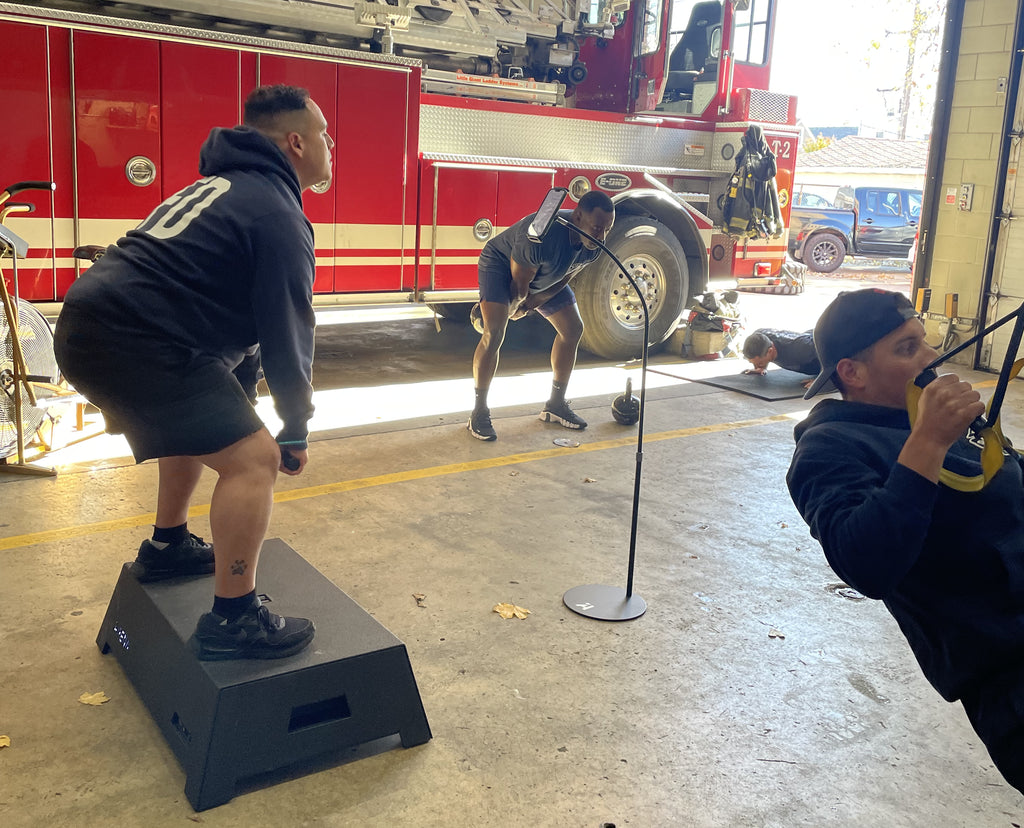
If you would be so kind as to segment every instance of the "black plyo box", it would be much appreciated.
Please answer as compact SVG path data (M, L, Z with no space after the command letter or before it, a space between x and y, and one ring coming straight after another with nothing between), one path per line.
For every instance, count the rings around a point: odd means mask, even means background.
M427 742L431 734L404 644L281 540L269 539L262 545L257 589L276 613L313 618L317 632L312 644L302 653L280 660L197 661L187 644L200 615L212 605L212 578L179 579L143 586L123 567L96 641L102 652L114 654L186 772L185 794L195 810L201 811L230 801L239 780L287 767L305 760L397 734L406 748Z

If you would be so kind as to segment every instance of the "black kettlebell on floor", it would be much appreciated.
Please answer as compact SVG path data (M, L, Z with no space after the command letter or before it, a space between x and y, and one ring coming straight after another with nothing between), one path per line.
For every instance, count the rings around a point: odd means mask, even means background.
M614 399L611 407L612 415L616 422L627 426L637 424L640 414L640 400L632 394L631 378L627 378L625 392Z

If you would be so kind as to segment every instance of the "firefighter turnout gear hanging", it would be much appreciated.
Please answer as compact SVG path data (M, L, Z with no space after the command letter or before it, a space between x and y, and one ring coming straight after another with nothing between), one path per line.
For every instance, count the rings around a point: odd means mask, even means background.
M742 239L751 238L778 238L782 235L783 223L775 178L777 171L776 157L769 147L760 126L750 124L742 140L742 147L736 157L736 169L729 180L723 205L724 231L730 236Z

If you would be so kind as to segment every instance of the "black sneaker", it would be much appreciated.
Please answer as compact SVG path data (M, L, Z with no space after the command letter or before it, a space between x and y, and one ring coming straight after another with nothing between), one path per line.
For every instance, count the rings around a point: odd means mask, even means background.
M188 644L199 660L274 659L292 656L307 647L314 637L315 629L313 622L309 619L279 616L270 611L257 600L255 604L235 621L229 623L226 618L211 612L202 615Z
M214 554L212 544L208 544L194 534L190 534L185 541L159 549L148 540L144 540L140 546L137 558L131 565L130 571L142 584L176 577L206 575L214 572Z
M476 438L483 441L495 441L497 437L496 432L492 426L489 409L485 409L481 411L474 411L471 415L467 427L470 433Z
M568 401L556 402L548 400L538 418L543 421L552 421L560 423L564 427L575 430L584 430L589 425L570 408Z

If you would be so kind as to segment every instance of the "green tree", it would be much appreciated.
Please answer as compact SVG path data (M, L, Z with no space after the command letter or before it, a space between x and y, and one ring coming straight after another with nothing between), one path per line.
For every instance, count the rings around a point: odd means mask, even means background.
M801 148L803 152L808 153L823 149L834 142L833 138L824 136L822 133L804 142Z
M907 29L884 32L887 39L902 38L905 44L906 56L905 69L901 84L891 89L878 91L900 91L899 124L899 139L904 140L907 134L908 120L913 109L923 116L929 116L934 104L934 80L936 76L947 4L946 0L913 0L912 14ZM903 14L908 5L905 0L889 0L889 5L897 16ZM879 51L882 47L882 41L872 41L872 50Z

